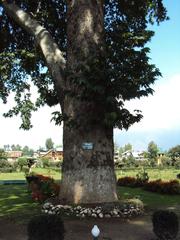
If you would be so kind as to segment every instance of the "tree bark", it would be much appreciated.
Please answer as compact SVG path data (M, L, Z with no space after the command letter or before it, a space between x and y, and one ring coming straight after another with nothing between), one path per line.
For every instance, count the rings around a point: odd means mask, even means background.
M24 10L20 8L14 3L8 3L8 1L4 0L2 0L2 4L6 11L7 15L11 18L19 25L28 33L34 36L36 42L40 47L47 63L50 72L54 81L56 89L58 93L61 105L62 103L63 105L63 98L62 98L64 91L64 73L66 65L66 61L61 51L58 46L53 39L50 33L41 25L29 14L24 11Z
M87 84L92 84L84 72L87 68L90 74L94 74L95 83L105 81L102 76L94 73L94 69L90 67L97 60L101 59L103 67L104 45L103 0L67 0L67 64L65 61L60 50L57 45L53 40L49 32L27 13L22 10L15 3L7 3L7 1L3 0L2 3L8 15L27 32L33 35L40 46L46 60L57 90L64 116L63 145L64 157L60 198L69 203L93 203L112 202L117 201L116 186L116 180L114 171L113 156L113 130L111 127L107 128L100 121L96 121L105 109L97 100L96 95L89 100L83 100L82 96L86 87L78 85L81 79ZM90 144L90 149L85 149L85 143ZM66 79L64 75L65 64L66 66ZM61 95L63 92L63 99L61 102Z
M67 55L67 69L68 75L66 81L67 90L71 91L71 94L66 95L64 101L64 113L67 118L64 122L63 143L63 153L64 159L62 171L62 178L60 198L69 203L92 203L113 202L117 201L116 186L116 180L114 171L113 154L113 129L106 127L98 121L94 122L95 118L98 118L98 113L102 111L103 107L99 105L95 98L88 101L77 97L83 94L84 88L75 83L81 79L83 79L88 82L84 73L85 66L89 67L89 63L95 58L103 54L104 48L103 1L89 0L76 0L74 1L68 1L68 13L67 40L68 44ZM85 149L85 143L89 143L91 149ZM99 81L105 81L105 79L99 79ZM74 97L72 94L74 90Z
M116 186L116 180L114 172L113 155L113 142L112 129L106 129L99 126L92 125L87 131L87 127L84 129L69 128L65 122L64 127L63 151L64 159L62 173L62 179L60 197L63 200L68 203L73 203L77 204L82 203L94 203L113 202L117 201ZM83 148L83 143L93 143L93 149L88 150ZM84 117L84 123L86 120Z

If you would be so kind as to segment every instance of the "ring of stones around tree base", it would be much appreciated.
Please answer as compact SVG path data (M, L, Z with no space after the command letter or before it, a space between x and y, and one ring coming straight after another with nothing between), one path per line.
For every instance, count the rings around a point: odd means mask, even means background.
M57 214L63 216L70 216L82 218L92 217L93 218L109 218L113 217L122 218L130 218L135 216L142 215L144 211L144 207L143 203L139 200L138 199L134 199L127 202L121 202L110 204L112 203L101 204L101 206L91 207L79 206L81 205L75 206L65 205L57 204L59 205L54 205L51 203L47 202L43 205L42 210L43 213L50 214Z

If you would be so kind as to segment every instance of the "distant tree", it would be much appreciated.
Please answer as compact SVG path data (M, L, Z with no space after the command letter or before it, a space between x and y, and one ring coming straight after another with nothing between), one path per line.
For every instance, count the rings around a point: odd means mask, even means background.
M29 148L28 146L24 146L22 150L24 156L33 156L34 150Z
M47 150L49 150L53 148L54 146L54 144L51 138L47 138L49 139L46 139L45 145Z
M117 152L119 149L119 147L117 143L115 141L114 146L114 152Z
M43 151L41 152L45 151L45 148L41 146L39 146L38 151L40 152Z
M4 145L4 149L5 151L9 151L11 149L9 144L5 144L7 145Z
M151 162L151 165L154 165L156 160L157 156L159 150L157 144L153 141L151 141L148 145L148 157Z
M6 154L4 149L0 149L0 160L3 159L7 159L7 154Z
M19 158L18 158L17 162L20 169L21 172L23 168L23 167L27 167L28 165L28 161L26 157L21 157Z
M177 164L175 163L180 161L180 145L178 145L174 147L169 149L168 154L168 155L171 159L172 160L172 164L173 166Z
M16 144L12 144L11 146L11 150L14 151L21 151L22 149L22 147L18 144L14 145Z
M132 151L133 147L129 142L127 145L126 143L123 147L119 147L119 156L122 157L122 154L127 151L129 150Z
M133 146L129 143L124 146L124 151L126 151L130 150L130 152L133 148Z

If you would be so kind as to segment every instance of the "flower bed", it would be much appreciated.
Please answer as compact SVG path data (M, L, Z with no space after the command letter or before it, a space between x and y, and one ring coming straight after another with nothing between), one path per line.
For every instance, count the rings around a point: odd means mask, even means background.
M136 199L132 199L127 202L123 202L114 204L103 204L100 206L92 207L88 207L77 205L79 206L61 205L54 205L48 202L44 204L42 208L42 212L48 214L54 214L66 216L73 216L81 218L89 217L98 218L109 218L113 217L124 218L129 218L135 216L141 215L143 213L144 209L143 203L140 200Z
M144 181L139 181L139 179L132 177L122 177L124 178L119 178L117 181L117 185L119 186L136 187L143 187L143 189L148 191L161 193L164 194L180 194L180 184L178 180L164 181L160 180L162 179L152 181L148 181L142 182Z
M180 184L178 180L164 181L158 180L154 180L156 181L151 181L147 183L143 186L143 189L150 191L155 192L166 194L180 194Z
M59 192L59 185L55 183L54 179L50 177L41 175L39 174L33 174L31 175L26 177L28 183L28 187L31 193L32 199L39 202L43 202L49 198L52 197L58 196Z

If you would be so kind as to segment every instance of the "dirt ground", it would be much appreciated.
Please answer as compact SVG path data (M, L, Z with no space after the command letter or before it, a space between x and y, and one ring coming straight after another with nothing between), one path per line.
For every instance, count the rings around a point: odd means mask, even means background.
M103 239L110 240L110 239L115 240L123 239L126 240L137 240L135 239L142 240L149 240L153 238L152 228L150 218L149 216L142 216L144 217L139 217L133 220L125 221L118 219L105 219L75 220L67 220L64 222L66 231L65 240L92 240L91 230L94 225L97 224L101 232L100 235L99 240ZM26 225L19 225L9 220L0 220L0 240L27 240Z
M66 220L64 221L66 232L65 236L65 240L92 240L91 229L96 223L101 231L100 235L99 240L151 240L155 239L155 235L153 233L152 229L151 214L149 213L143 216L140 216L130 220L123 220L115 218L107 219L95 219L73 220ZM0 219L0 240L28 240L27 235L26 228L27 226L22 224L20 225L10 220Z

